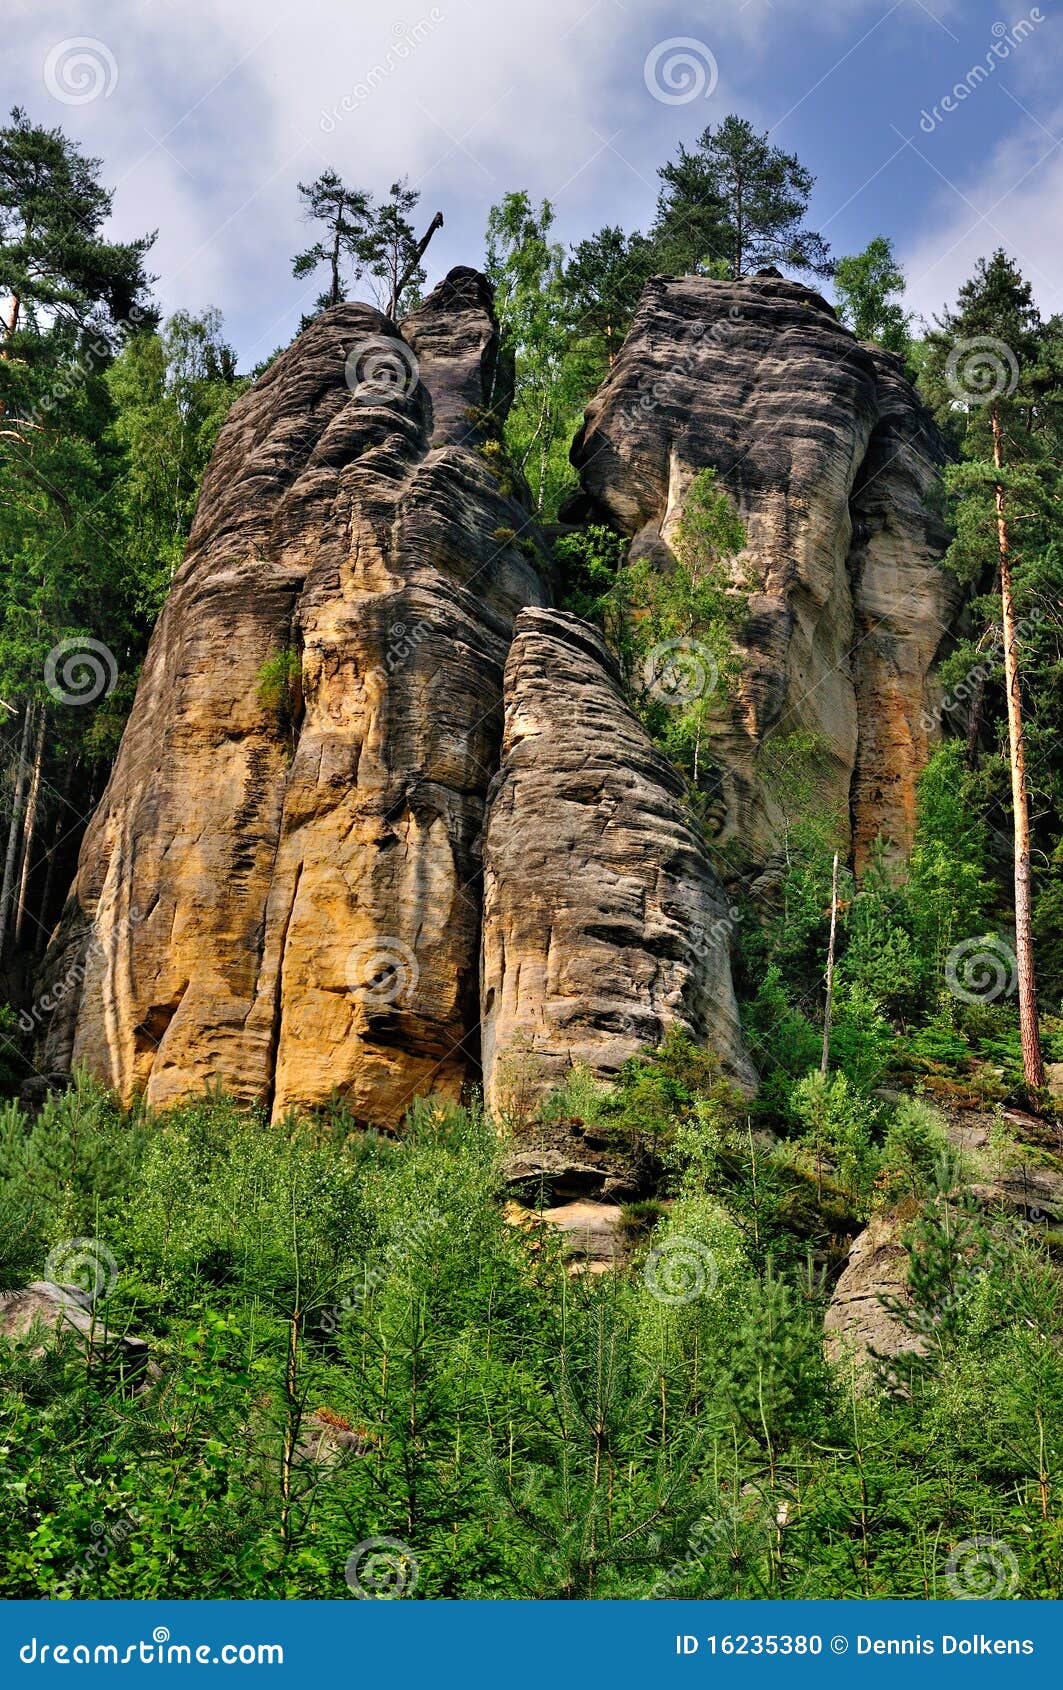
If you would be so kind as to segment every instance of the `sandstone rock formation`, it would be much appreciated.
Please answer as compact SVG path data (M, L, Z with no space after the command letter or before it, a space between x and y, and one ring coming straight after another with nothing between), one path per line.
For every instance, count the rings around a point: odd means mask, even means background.
M454 272L411 321L408 342L374 309L345 303L319 317L232 409L206 476L189 548L154 636L112 779L83 843L77 880L49 965L53 979L77 981L53 1022L45 1064L52 1069L83 1063L129 1098L136 1089L161 1106L219 1080L237 1097L281 1109L342 1093L365 1119L394 1123L416 1090L456 1091L476 1065L479 910L476 855L487 785L497 764L503 667L516 610L548 599L546 555L536 534L477 449L476 402L494 376L495 338L486 283L472 272Z
M0 1339L9 1344L26 1346L34 1357L42 1356L53 1339L73 1339L87 1352L121 1367L127 1377L151 1379L153 1366L147 1341L127 1334L117 1334L110 1330L106 1313L101 1307L93 1308L94 1298L78 1286L57 1284L50 1281L34 1281L26 1287L0 1293Z
M874 1355L890 1358L907 1353L921 1353L926 1349L925 1341L901 1322L884 1306L883 1299L904 1302L909 1299L908 1276L908 1252L901 1241L904 1224L895 1214L884 1212L873 1215L866 1229L857 1236L851 1247L847 1265L835 1288L824 1321L827 1357L838 1366L854 1366L860 1373L872 1368Z
M529 609L519 615L506 670L503 763L491 790L484 850L484 917L482 1015L484 1086L488 1107L502 1112L511 1076L506 1067L522 1052L533 1066L532 1087L543 1091L577 1062L602 1075L613 1075L635 1047L658 1044L668 1025L677 1024L714 1047L741 1083L754 1084L739 1032L730 971L728 910L702 842L683 809L681 781L624 701L618 669L598 635L580 619L557 611Z
M937 431L891 355L856 341L817 293L769 272L734 283L660 276L648 283L627 341L587 416L572 453L584 489L568 514L603 519L633 538L633 552L669 564L668 542L694 474L713 467L747 526L749 545L738 565L754 582L741 652L742 676L714 743L726 834L754 866L769 861L780 830L787 766L800 757L814 772L818 792L852 827L858 862L879 832L901 847L911 838L915 783L937 720L938 698L931 669L956 607L957 588L937 565L946 544L934 494L943 451Z
M511 388L483 276L457 269L401 327L357 303L323 313L232 409L206 477L187 553L155 633L112 778L83 843L75 885L48 957L45 985L55 1012L37 1064L49 1076L82 1063L121 1093L163 1106L215 1084L277 1112L343 1095L358 1118L391 1127L417 1092L457 1093L483 1070L489 1101L499 1107L505 1062L530 1051L541 1089L578 1061L606 1077L674 1022L715 1047L740 1085L754 1084L737 1028L729 965L727 904L683 806L681 783L622 700L615 669L596 633L576 618L555 612L551 558L494 440ZM769 862L780 826L779 770L800 734L821 794L851 818L858 855L881 830L902 844L911 830L914 784L936 716L933 664L955 597L935 561L943 542L931 498L942 446L894 359L856 343L817 294L768 274L737 283L656 277L573 452L583 478L578 513L609 520L668 569L668 543L693 474L713 465L747 523L754 586L743 636L741 682L713 743L733 861Z

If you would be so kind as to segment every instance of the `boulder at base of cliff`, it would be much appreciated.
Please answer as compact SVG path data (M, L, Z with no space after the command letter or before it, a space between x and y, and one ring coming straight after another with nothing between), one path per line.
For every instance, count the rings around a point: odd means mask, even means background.
M850 1249L848 1263L836 1286L824 1322L827 1357L833 1364L866 1373L873 1365L875 1356L893 1357L925 1353L926 1343L885 1308L881 1299L909 1300L908 1271L909 1253L900 1240L906 1223L893 1211L873 1215L866 1229L857 1236Z
M150 1368L148 1343L144 1340L109 1330L105 1314L93 1305L93 1299L79 1287L40 1281L21 1289L0 1293L0 1339L19 1346L26 1345L35 1357L43 1355L51 1338L72 1335L86 1351L119 1363L128 1375L142 1375Z

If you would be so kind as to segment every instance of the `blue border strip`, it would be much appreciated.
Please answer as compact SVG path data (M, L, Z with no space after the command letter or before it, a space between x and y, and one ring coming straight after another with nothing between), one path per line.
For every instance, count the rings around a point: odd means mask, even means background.
M338 1685L384 1682L394 1690L417 1681L457 1680L465 1690L547 1690L559 1680L583 1687L740 1685L747 1686L883 1684L997 1684L1058 1682L1063 1646L1063 1603L1011 1602L438 1602L353 1600L349 1602L10 1602L0 1606L0 1686L55 1680L124 1682L149 1677L158 1685L254 1675L279 1684L322 1686L322 1674Z

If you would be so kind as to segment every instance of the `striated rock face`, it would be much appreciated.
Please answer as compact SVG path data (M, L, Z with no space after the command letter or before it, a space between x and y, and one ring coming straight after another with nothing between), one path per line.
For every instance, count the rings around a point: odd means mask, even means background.
M937 565L946 545L933 491L944 450L933 424L892 356L857 342L818 295L770 272L735 283L663 276L649 281L625 346L595 401L572 451L583 489L570 514L603 519L633 537L633 552L669 564L668 544L693 475L712 466L746 524L750 544L739 565L753 585L741 650L742 674L714 740L725 837L735 837L748 862L769 861L779 833L789 767L798 759L813 770L822 799L851 821L858 862L880 832L902 848L911 837L915 784L939 715L932 667L955 610L958 589Z
M83 842L76 882L47 961L47 1002L56 1008L38 1063L47 1074L83 1064L122 1094L165 1106L214 1083L276 1112L342 1095L359 1119L394 1126L417 1092L456 1094L483 1071L489 1105L501 1111L509 1068L527 1059L537 1093L577 1061L606 1077L675 1023L715 1048L740 1085L755 1084L739 1035L730 972L728 906L683 804L682 782L623 701L618 674L598 635L577 618L552 610L552 565L539 532L491 466L513 375L500 354L486 279L457 269L401 327L358 303L324 312L232 409L207 473L188 550L156 630L111 782ZM915 784L937 716L932 667L954 607L933 496L942 445L892 358L856 343L817 294L769 274L735 284L657 277L575 447L582 515L610 521L663 567L692 476L713 465L748 526L741 585L753 580L735 698L720 707L710 761L732 862L769 863L782 826L788 760L812 761L817 791L851 820L858 858L881 831L902 845L911 833Z
M490 1109L504 1110L516 1052L526 1052L531 1074L515 1082L539 1092L558 1081L573 1062L608 1077L639 1047L657 1044L669 1024L678 1024L716 1049L742 1084L754 1081L739 1035L730 971L728 910L703 845L684 813L680 780L623 700L618 671L597 634L575 616L531 608L520 615L506 669L503 761L491 790L484 850L484 928L481 1014L485 1095Z
M878 1212L853 1242L846 1267L835 1288L824 1320L825 1346L828 1359L838 1366L852 1365L859 1373L873 1366L875 1356L891 1358L908 1353L924 1353L927 1344L918 1334L912 1332L883 1305L883 1298L901 1303L909 1301L908 1270L909 1254L900 1239L905 1227L896 1214Z
M66 988L49 1036L48 1067L83 1063L129 1098L136 1089L161 1106L217 1081L243 1100L312 1105L338 1090L366 1120L396 1122L416 1090L455 1092L476 1067L479 910L477 842L500 739L502 673L516 611L549 598L542 544L476 450L479 411L495 381L495 336L484 279L456 271L409 322L407 341L374 309L346 303L321 315L232 409L205 480L190 545L155 633L112 779L83 843L76 883L48 966Z

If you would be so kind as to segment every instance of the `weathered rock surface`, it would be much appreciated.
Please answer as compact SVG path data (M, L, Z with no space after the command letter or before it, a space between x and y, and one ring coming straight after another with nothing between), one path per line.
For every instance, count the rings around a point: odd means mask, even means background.
M1057 1226L1063 1219L1063 1170L1060 1165L1057 1132L1046 1119L1016 1108L1002 1108L999 1117L986 1110L950 1108L942 1112L949 1143L959 1152L971 1181L971 1194L986 1210L1037 1226ZM994 1148L994 1129L1002 1124L1009 1142L1003 1153Z
M883 1306L882 1297L900 1302L908 1301L908 1252L901 1241L903 1224L894 1213L883 1212L873 1215L866 1229L855 1238L850 1251L847 1265L837 1283L824 1322L827 1357L837 1365L854 1365L859 1372L871 1366L873 1355L891 1358L906 1353L922 1353L926 1344Z
M495 337L484 280L464 270L449 278L409 323L409 343L371 307L345 303L321 315L232 409L205 480L189 547L152 641L135 705L107 791L85 837L75 886L49 965L53 980L75 980L51 1026L48 1067L84 1063L128 1099L138 1089L160 1106L219 1081L239 1099L311 1106L338 1090L366 1120L395 1122L416 1090L455 1092L475 1069L479 924L477 841L500 738L502 672L516 611L548 599L546 559L534 531L475 448L485 382L494 380Z
M618 1204L651 1194L653 1179L634 1149L578 1118L544 1119L540 1113L530 1113L536 1098L531 1090L520 1097L522 1119L509 1112L504 1118L507 1146L501 1170L508 1186L523 1202L534 1208L551 1207L582 1199Z
M519 616L506 669L503 761L491 790L484 848L484 925L481 1015L485 1096L490 1109L505 1115L509 1088L544 1092L578 1062L609 1078L638 1047L656 1044L674 1023L713 1046L741 1084L755 1083L741 1041L730 973L728 911L703 843L684 812L680 779L623 700L618 670L598 635L582 620L561 612L529 608Z
M402 322L402 335L417 359L421 378L431 394L433 411L432 444L471 445L483 440L504 420L512 397L513 379L512 358L501 353L493 316L493 294L483 274L461 266L449 272L422 307Z
M675 1023L715 1048L740 1085L755 1083L739 1037L730 973L728 905L683 806L682 783L622 700L617 672L596 634L576 618L551 611L552 567L538 530L492 468L488 447L511 390L483 276L457 269L401 327L357 303L324 312L232 409L207 473L188 550L155 633L110 785L90 825L43 984L55 1012L37 1063L49 1075L82 1063L121 1094L164 1107L213 1083L276 1112L342 1095L359 1119L394 1126L417 1092L456 1093L483 1068L489 1105L501 1111L512 1061L534 1063L538 1093L579 1062L605 1077ZM915 782L935 723L934 660L951 614L955 589L935 564L943 542L932 495L942 445L893 359L855 342L817 294L768 274L735 284L660 277L649 283L632 331L576 442L583 514L607 518L668 569L669 542L693 474L714 465L747 524L753 587L741 643L741 679L712 739L724 827L753 869L770 863L782 816L777 775L800 733L822 797L851 818L858 856L881 830L902 845L911 831Z
M32 1354L40 1355L55 1336L73 1337L86 1350L120 1363L130 1376L140 1376L151 1367L147 1341L125 1334L115 1334L109 1329L105 1310L94 1308L92 1296L76 1286L38 1280L21 1289L0 1293L0 1338L11 1344L28 1345Z
M784 769L803 735L818 792L851 824L858 862L879 832L902 848L911 838L915 784L939 715L932 667L955 610L958 589L937 565L946 543L934 493L944 450L934 425L892 356L856 341L816 293L766 272L733 284L698 278L656 277L647 284L632 330L572 449L583 487L570 514L602 518L633 538L633 552L669 563L668 545L694 474L713 467L746 524L749 544L737 567L753 588L740 650L742 674L713 739L724 837L734 837L753 867L769 861L779 834Z

